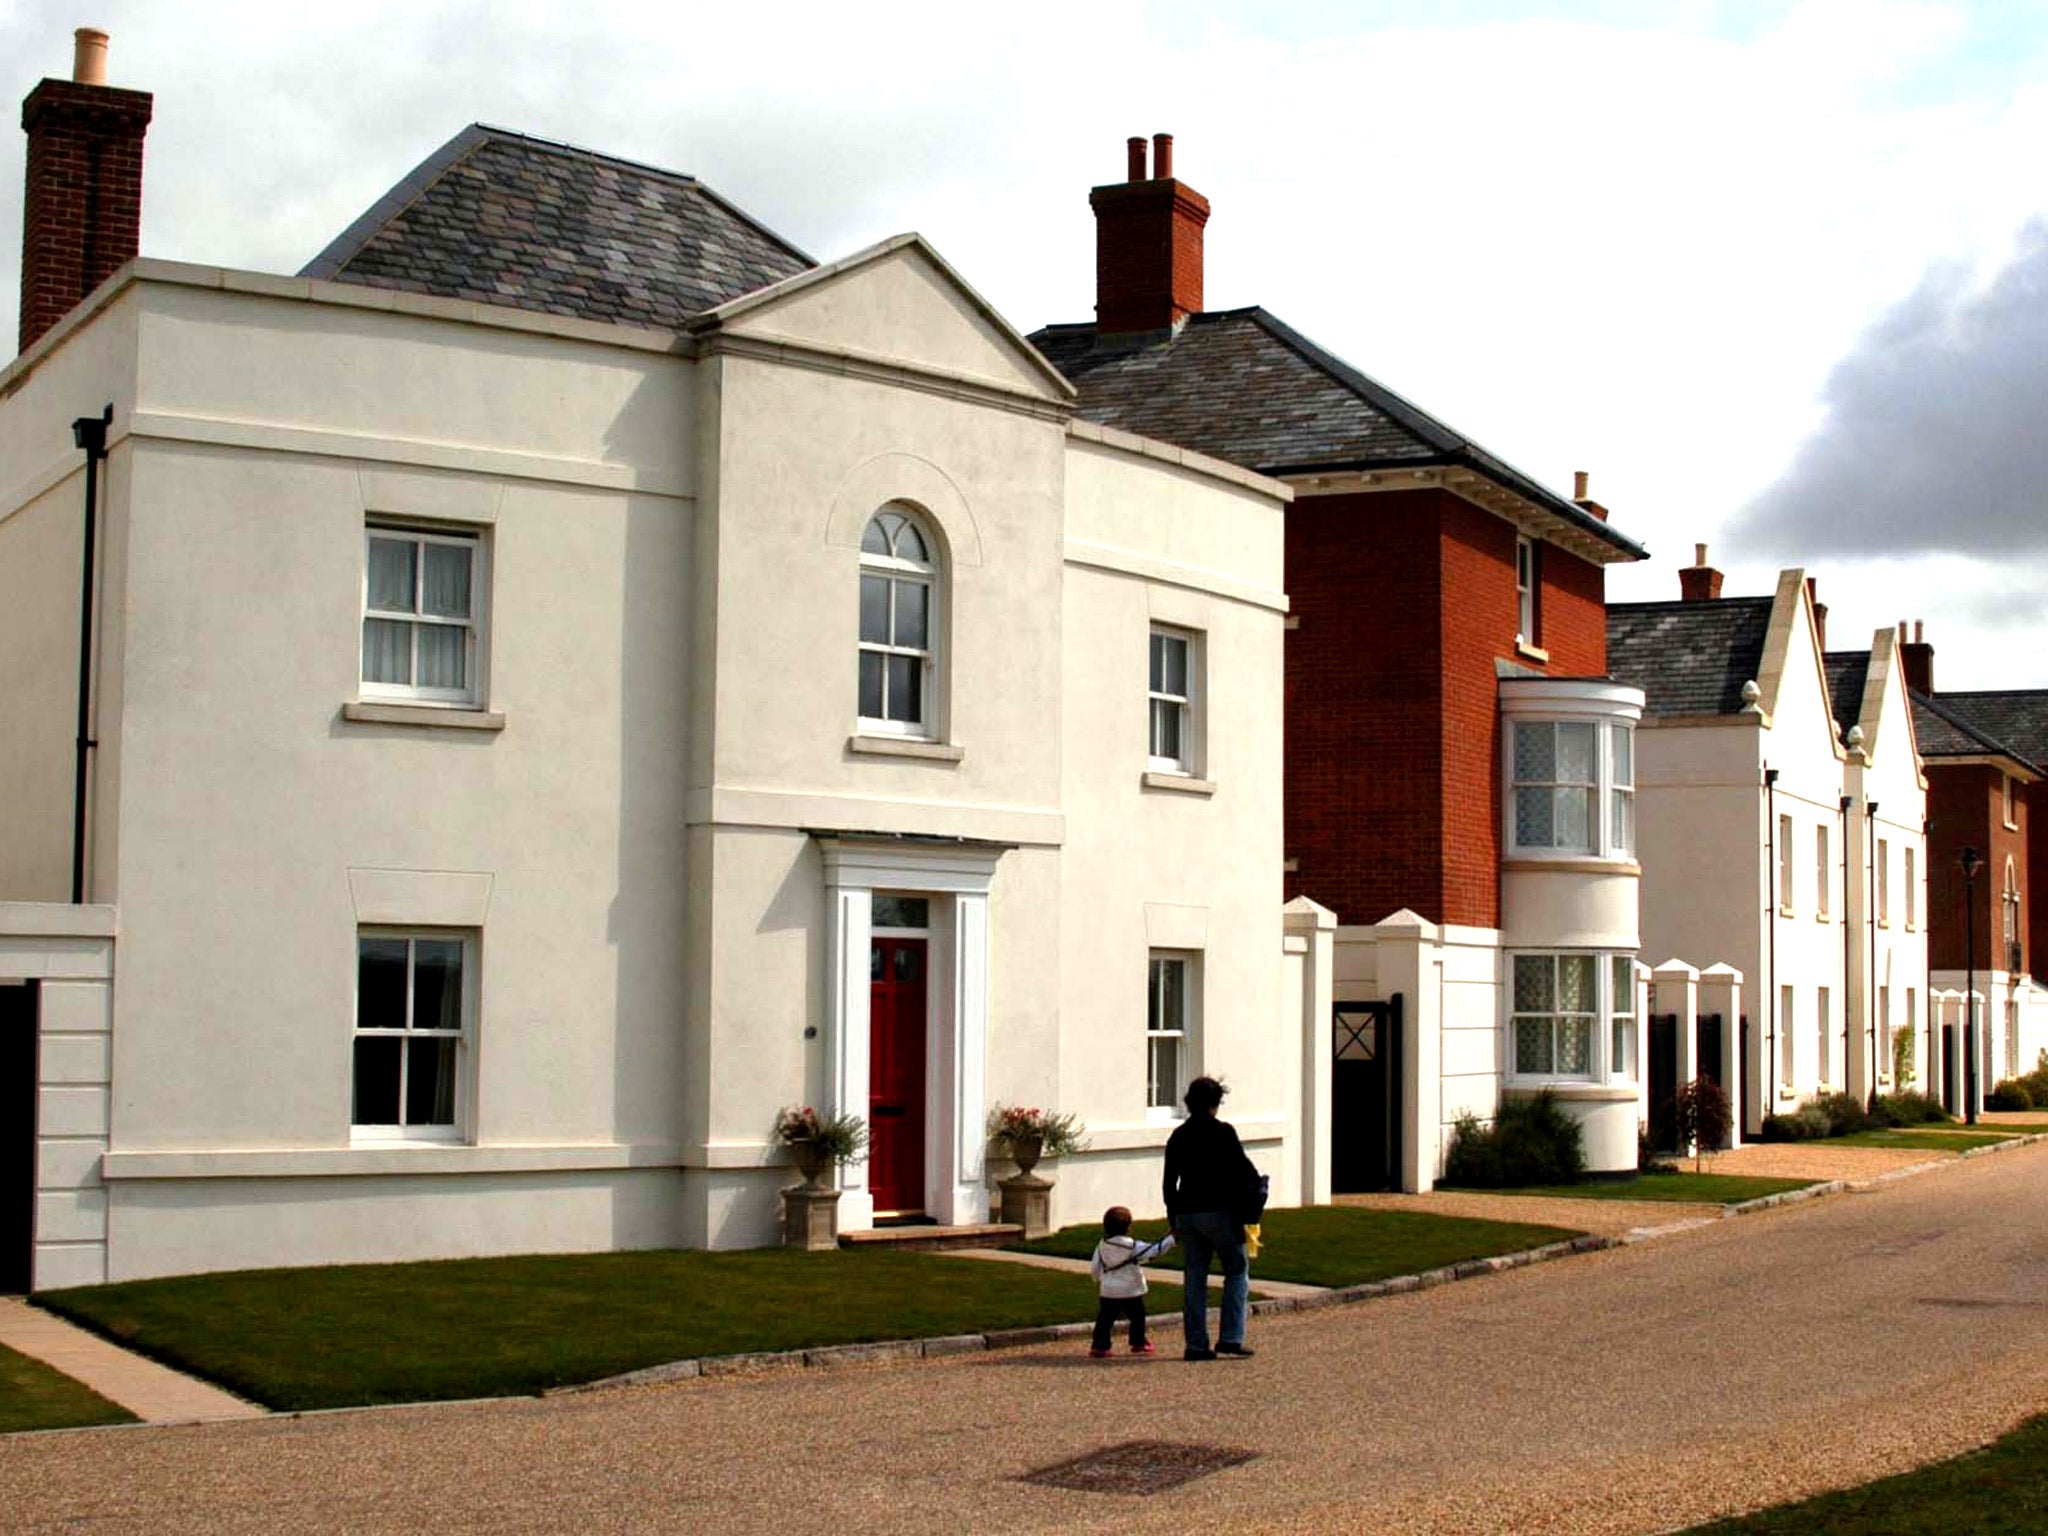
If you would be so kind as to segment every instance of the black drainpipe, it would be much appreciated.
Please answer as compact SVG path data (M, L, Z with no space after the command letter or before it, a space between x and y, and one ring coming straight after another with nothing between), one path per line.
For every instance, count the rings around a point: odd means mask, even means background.
M1850 874L1849 839L1853 798L1845 795L1839 799L1839 830L1840 834L1842 886L1840 908L1843 956L1843 984L1840 1002L1841 1018L1842 1080L1845 1092L1849 1079L1849 1056L1853 1040L1853 1026L1848 1005L1852 979L1853 934L1847 919L1847 899Z
M100 465L106 457L106 436L114 416L111 402L99 417L80 417L72 423L75 445L86 453L83 548L81 578L81 606L75 772L71 902L80 905L85 900L86 806L89 751L97 745L89 736L93 662L92 642L94 613L97 492Z
M1877 859L1878 801L1866 801L1865 855L1869 873L1869 890L1866 915L1870 938L1870 968L1866 991L1866 999L1871 1047L1869 1097L1873 1104L1877 1096L1878 1085L1890 1056L1889 1023L1879 1017L1879 975L1877 892L1879 873ZM1881 1048L1885 1053L1882 1059L1878 1053Z
M1777 879L1778 863L1776 845L1775 785L1779 776L1779 770L1765 767L1763 774L1767 798L1767 863L1769 886L1767 913L1768 968L1767 973L1767 999L1768 1017L1767 1052L1760 1078L1760 1111L1758 1134L1762 1132L1762 1120L1773 1111L1776 1100L1779 1067L1777 1059L1778 999L1775 977L1775 937L1779 906Z

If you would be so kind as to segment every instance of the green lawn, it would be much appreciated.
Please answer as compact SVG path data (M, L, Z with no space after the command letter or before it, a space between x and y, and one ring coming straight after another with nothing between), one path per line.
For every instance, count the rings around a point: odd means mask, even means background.
M1254 1290L1261 1279L1335 1287L1415 1273L1470 1259L1521 1251L1582 1234L1555 1227L1443 1217L1426 1213L1340 1207L1269 1209L1262 1224L1262 1250L1251 1266ZM1044 1239L1013 1246L1029 1251L1087 1258L1102 1237L1099 1224L1066 1227ZM1136 1223L1134 1233L1148 1242L1166 1230L1163 1220ZM1178 1271L1181 1254L1176 1251L1164 1256L1163 1267Z
M134 1415L37 1360L0 1345L0 1433L134 1422Z
M278 1410L523 1393L693 1357L957 1334L1092 1319L1096 1292L1088 1276L913 1253L752 1251L718 1253L665 1251L254 1271L164 1279L42 1293L37 1302L126 1345ZM1154 1287L1155 1310L1179 1309L1179 1286Z
M1817 1180L1681 1173L1645 1173L1626 1180L1601 1180L1562 1185L1531 1186L1473 1192L1493 1194L1599 1200L1731 1204L1807 1187Z
M1688 1536L1804 1536L1815 1531L1837 1536L1944 1536L1961 1531L1983 1536L2016 1536L2048 1530L2048 1417L2036 1418L1988 1447L1942 1463L1863 1486L1695 1528Z
M1951 1129L1923 1128L1871 1130L1829 1139L1823 1145L1870 1147L1954 1152L2014 1140L2017 1134L2011 1131L1959 1126Z

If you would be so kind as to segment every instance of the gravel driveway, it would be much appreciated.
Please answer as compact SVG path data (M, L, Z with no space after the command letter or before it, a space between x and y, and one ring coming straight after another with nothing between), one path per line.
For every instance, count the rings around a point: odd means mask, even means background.
M312 1531L686 1531L1179 1532L1196 1523L1231 1531L1653 1531L1890 1472L1976 1445L2048 1401L2048 1149L2039 1146L1590 1256L1347 1308L1259 1320L1256 1360L1192 1366L1170 1359L1090 1362L1076 1345L888 1367L717 1379L546 1400L338 1414L189 1428L92 1431L0 1441L0 1528L39 1531L260 1533ZM1246 1463L1149 1498L1038 1487L1016 1480L1030 1470L1134 1438L1255 1451Z

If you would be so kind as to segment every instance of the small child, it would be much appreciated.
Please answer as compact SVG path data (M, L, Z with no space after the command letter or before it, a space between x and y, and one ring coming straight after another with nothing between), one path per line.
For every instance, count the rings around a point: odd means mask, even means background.
M1120 1316L1128 1319L1131 1354L1152 1355L1155 1349L1146 1336L1145 1298L1149 1286L1142 1265L1173 1247L1174 1239L1170 1233L1152 1244L1142 1244L1130 1234L1132 1214L1128 1208L1114 1205L1103 1216L1104 1237L1091 1258L1091 1272L1099 1286L1099 1301L1090 1350L1092 1359L1110 1356L1114 1321Z

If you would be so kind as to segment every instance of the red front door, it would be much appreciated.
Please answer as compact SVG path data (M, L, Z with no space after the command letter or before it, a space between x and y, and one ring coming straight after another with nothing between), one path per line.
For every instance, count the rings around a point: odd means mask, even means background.
M924 1157L926 940L886 937L871 942L869 1149L869 1186L877 1213L912 1213L924 1210Z

